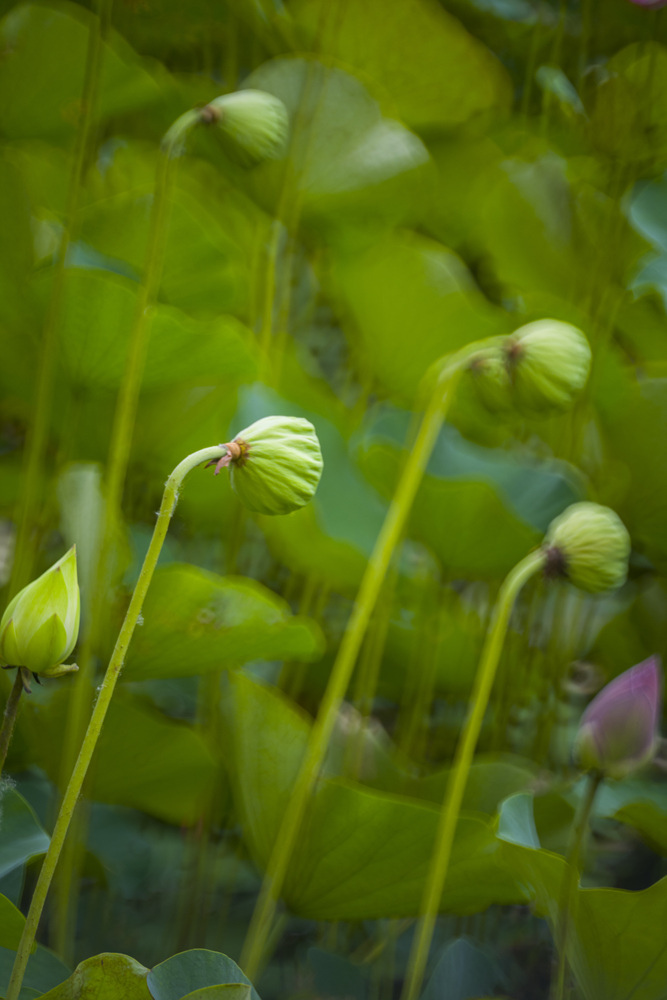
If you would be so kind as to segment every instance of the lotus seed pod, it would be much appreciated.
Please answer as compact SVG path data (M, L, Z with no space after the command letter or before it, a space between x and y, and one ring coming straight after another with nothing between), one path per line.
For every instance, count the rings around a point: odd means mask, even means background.
M621 586L626 581L631 544L629 534L617 514L609 508L590 502L580 502L570 506L550 524L543 546L546 559L546 574L552 576L565 576L577 587L590 592L597 592Z
M588 342L582 332L570 324L550 319L526 324L505 340L505 351L517 407L531 413L536 413L568 409L587 381L591 363L591 352Z
M654 755L658 741L658 732L662 703L662 675L659 658L654 656L625 672L605 686L589 705L582 716L575 740L574 755L578 765L583 770L594 770L612 778L623 778L642 766Z
M23 667L35 674L54 676L77 669L76 665L66 665L62 662L72 652L78 637L80 610L80 597L77 579L76 553L74 545L63 557L41 576L18 593L7 607L0 622L0 661L6 667Z
M260 419L242 431L227 445L228 455L217 465L229 465L231 486L245 506L254 512L271 515L287 514L302 507L310 501L315 493L321 476L323 465L319 442L313 425L305 419L288 416L273 416Z
M281 100L271 94L249 89L217 97L201 110L200 115L202 121L216 122L224 133L232 139L237 156L242 162L253 163L276 157L284 145L288 133L289 121L287 110Z

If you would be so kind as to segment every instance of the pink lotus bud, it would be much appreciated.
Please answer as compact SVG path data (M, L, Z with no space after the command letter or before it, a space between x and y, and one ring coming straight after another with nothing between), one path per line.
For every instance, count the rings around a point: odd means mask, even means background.
M662 703L662 674L659 657L654 656L623 673L604 687L588 706L581 719L575 742L575 758L582 769L598 771L609 777L622 778L636 770L649 760L656 751Z
M649 9L657 9L667 5L667 0L630 0L630 2L636 5Z

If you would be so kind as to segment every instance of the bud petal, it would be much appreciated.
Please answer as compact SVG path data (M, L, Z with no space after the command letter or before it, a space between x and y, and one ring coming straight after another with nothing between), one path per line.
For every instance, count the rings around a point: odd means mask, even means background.
M622 778L639 768L652 757L657 746L660 715L662 703L662 676L659 657L655 656L630 669L605 686L589 705L583 714L575 741L575 757L582 770L597 770L612 778Z
M233 140L238 157L243 161L251 163L276 157L280 152L286 140L289 124L288 113L282 101L273 95L261 91L248 89L217 97L203 110L213 116L212 120L217 121L221 130Z
M298 509L310 501L314 495L321 476L323 465L319 442L313 425L305 419L286 416L271 416L257 421L244 430L228 445L230 475L232 487L246 507L255 512L272 515L286 514Z
M619 517L609 508L590 502L580 502L570 506L552 522L548 529L543 546L546 558L546 574L552 576L563 575L576 586L591 593L621 586L626 581L631 544L629 534Z
M72 651L79 635L80 598L76 570L76 552L73 546L67 554L36 580L17 594L7 607L0 622L0 662L9 666L25 667L33 673L50 675Z

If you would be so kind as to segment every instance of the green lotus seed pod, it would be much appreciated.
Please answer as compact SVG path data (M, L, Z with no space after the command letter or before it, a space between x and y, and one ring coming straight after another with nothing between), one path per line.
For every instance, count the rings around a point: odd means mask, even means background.
M249 164L276 157L283 147L288 133L289 121L287 110L281 100L271 94L249 89L217 97L200 111L200 121L217 123L224 134L231 138L237 159Z
M597 592L621 586L626 581L631 544L629 534L617 514L609 508L590 502L582 502L571 505L549 525L543 545L546 559L545 573L549 576L565 576L577 587L590 592Z
M74 545L65 555L41 576L18 593L7 607L0 622L0 661L6 667L23 667L35 674L54 676L77 669L76 665L66 665L62 662L72 652L78 637L80 610L80 598L77 578L76 553Z
M571 324L549 319L526 324L505 340L504 349L517 407L533 414L568 409L587 381L591 362L591 350L583 333Z
M305 419L288 416L271 416L257 421L239 433L232 442L227 444L228 454L218 465L229 465L231 486L245 506L254 512L271 515L287 514L302 507L312 499L319 483L323 466L320 445L313 425Z

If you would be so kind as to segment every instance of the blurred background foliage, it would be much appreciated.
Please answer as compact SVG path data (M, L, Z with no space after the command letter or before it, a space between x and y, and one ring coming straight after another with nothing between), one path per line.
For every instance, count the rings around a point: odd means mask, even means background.
M77 542L84 613L78 675L36 687L22 707L3 794L0 851L0 988L7 975L35 869L154 523L165 477L186 453L227 440L257 417L282 412L311 419L323 444L324 474L313 504L285 518L249 517L221 478L197 471L186 484L103 737L28 978L26 998L55 987L78 961L100 951L126 952L148 967L183 949L208 947L238 957L261 876L345 622L423 405L423 378L435 360L467 343L549 316L581 326L593 348L592 379L574 411L539 421L489 416L472 387L463 383L432 458L368 634L284 896L285 905L260 984L261 995L391 1000L404 971L446 775L498 583L565 507L584 497L616 508L633 537L630 581L618 592L593 598L561 585L530 584L519 602L466 799L432 954L427 1000L502 995L535 1000L547 995L551 952L548 929L579 785L569 759L572 731L587 700L604 682L650 654L667 652L667 17L622 0L190 0L100 0L100 4L1 1L0 33L1 578L8 595L17 528L22 523L20 586ZM609 789L598 801L587 885L613 887L584 894L575 929L577 986L585 1000L660 1000L667 976L664 948L666 817L664 766L660 759L643 777ZM264 89L285 101L292 126L283 156L249 170L238 166L215 131L197 130L176 165L160 281L137 404L124 437L125 466L111 448L144 261L159 139L182 112L240 86Z

